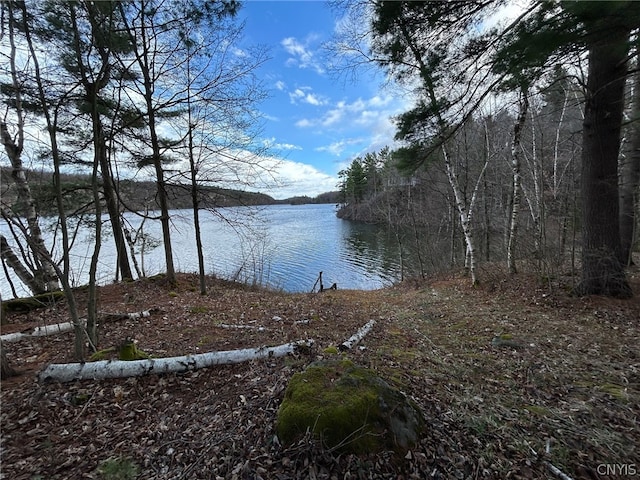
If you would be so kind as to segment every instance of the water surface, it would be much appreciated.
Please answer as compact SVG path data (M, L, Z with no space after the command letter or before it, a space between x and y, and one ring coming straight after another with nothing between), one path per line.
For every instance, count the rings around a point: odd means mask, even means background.
M336 217L335 205L280 205L261 207L233 207L221 209L217 212L201 211L200 216L206 272L226 278L265 285L291 292L310 292L322 270L325 288L336 282L339 289L375 289L390 285L400 278L399 252L394 238L385 228L343 220ZM171 212L174 261L176 270L182 272L198 272L193 214L190 210L176 210ZM94 244L92 227L86 226L80 230L77 240L68 254L72 265L74 285L87 282L90 259ZM115 249L105 216L103 239L100 255L99 281L102 285L113 281L116 262ZM141 252L141 241L136 246L136 260L147 276L165 271L164 252L161 245ZM158 242L161 238L160 222L147 220L143 226L143 233ZM56 245L53 227L56 219L43 219L48 245ZM134 233L142 224L142 217L128 212L125 216ZM4 273L1 280L3 298L13 297ZM58 247L54 246L54 257L60 258L62 253ZM2 223L0 230L9 238L6 225ZM27 294L23 287L18 289L19 296Z

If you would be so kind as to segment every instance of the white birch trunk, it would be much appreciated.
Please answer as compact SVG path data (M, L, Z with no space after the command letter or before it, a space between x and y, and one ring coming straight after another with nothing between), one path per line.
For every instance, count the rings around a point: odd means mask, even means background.
M375 324L375 320L370 320L353 335L339 346L339 350L344 351L352 349L356 344L364 338Z
M218 327L225 329L245 329L250 330L265 331L269 329L265 327L257 325L246 325L226 324L219 324Z
M69 332L74 330L74 322L62 322L62 323L47 325L36 327L32 330L28 332L18 332L9 334L1 335L0 340L4 342L15 342L26 338L47 336L52 335ZM104 314L102 318L113 321L118 320L123 320L127 319L134 320L151 316L151 310L144 310L146 311L120 314ZM79 319L80 328L86 328L86 319Z
M468 206L465 204L464 197L457 180L444 145L443 144L442 148L448 180L452 188L466 244L466 251L465 266L468 270L470 274L472 285L477 285L478 282L476 274L477 261L476 254L475 241L471 227L471 222L480 182L488 165L488 159L485 163L475 185L471 200Z
M528 101L526 88L520 92L519 111L518 117L514 126L512 144L511 148L512 158L513 192L513 200L510 218L510 226L507 250L507 265L510 273L514 274L517 272L515 260L515 249L518 227L518 215L520 210L521 194L521 139L522 129L524 125L528 108Z
M73 331L74 327L73 322L65 322L61 323L36 327L32 330L28 332L17 332L0 336L0 341L5 342L15 342L26 338L47 336ZM82 319L80 321L83 329L86 324L86 320Z
M289 343L272 347L262 347L227 351L211 352L200 354L164 358L130 361L110 360L85 363L53 364L46 367L38 376L40 382L56 381L65 382L90 379L123 378L153 374L185 372L217 365L235 364L251 360L280 357L295 353L300 348L308 348L313 344L313 340L308 340Z
M0 235L0 257L16 274L21 281L30 289L32 293L41 290L41 285L39 285L34 276L25 266L16 255L11 248L6 239L3 235Z
M158 309L151 309L147 310L138 312L126 313L104 313L100 314L100 318L103 320L115 321L120 320L135 320L148 317L156 310L157 313Z
M21 96L22 88L20 84L16 62L17 49L14 34L13 22L9 20L9 37L10 49L9 62L14 93L16 126L16 137L11 136L5 120L0 121L0 137L12 167L12 174L17 190L18 198L23 205L23 209L20 213L24 215L28 226L27 237L29 247L33 254L37 269L34 273L34 279L40 284L38 290L33 292L34 294L58 290L59 284L53 265L48 261L50 257L49 253L46 249L39 222L34 200L26 176L21 157L24 145L25 128L24 123L24 113Z

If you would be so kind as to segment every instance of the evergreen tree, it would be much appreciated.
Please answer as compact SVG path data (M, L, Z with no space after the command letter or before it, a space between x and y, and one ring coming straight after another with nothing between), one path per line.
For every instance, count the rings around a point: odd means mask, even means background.
M583 128L582 175L583 230L582 253L582 279L578 289L580 293L626 297L632 294L622 264L618 208L618 161L625 81L628 70L630 33L640 27L640 3L632 1L600 2L536 2L506 29L473 34L471 27L480 23L499 3L490 1L438 2L404 2L383 1L372 3L372 47L377 62L386 67L397 80L416 85L417 103L415 108L399 117L397 138L409 143L414 166L419 165L440 149L455 196L468 248L473 257L473 240L464 202L444 144L469 117L485 97L499 88L512 91L532 84L555 65L572 55L588 52L589 62L587 74L585 116ZM479 60L488 61L497 77L489 80Z
M632 1L600 2L540 2L535 12L523 21L507 36L494 64L495 71L505 73L514 80L524 70L531 76L540 75L552 64L570 53L587 51L588 58L582 150L582 278L577 290L582 294L599 294L617 297L629 297L632 293L623 268L619 216L618 161L620 150L620 137L625 99L625 83L628 71L631 32L640 27L640 3Z

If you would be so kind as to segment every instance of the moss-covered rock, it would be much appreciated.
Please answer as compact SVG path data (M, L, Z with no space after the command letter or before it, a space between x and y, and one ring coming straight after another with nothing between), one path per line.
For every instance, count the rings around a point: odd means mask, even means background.
M290 443L303 436L307 431L311 432L329 448L335 448L345 452L362 453L392 449L402 453L416 444L423 424L422 416L418 407L399 391L388 384L371 370L357 366L347 359L336 359L312 363L304 372L295 374L290 381L278 414L277 432L283 442Z

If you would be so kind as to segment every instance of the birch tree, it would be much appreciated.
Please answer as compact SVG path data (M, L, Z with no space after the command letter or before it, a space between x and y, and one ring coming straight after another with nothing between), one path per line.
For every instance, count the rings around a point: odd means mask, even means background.
M516 273L515 249L518 227L521 197L521 167L522 147L521 142L522 130L527 116L529 103L528 96L528 88L523 86L519 95L519 99L518 103L519 107L518 115L514 125L512 142L511 147L511 167L513 179L512 207L510 216L509 235L507 253L507 265L510 273Z
M12 177L16 188L17 200L14 205L6 205L3 199L2 206L4 220L21 225L21 215L27 224L21 228L25 233L27 247L31 254L32 263L31 268L27 268L12 251L4 236L2 246L2 258L16 271L23 282L29 287L33 294L56 290L60 288L56 273L50 261L51 256L46 247L41 230L39 216L26 174L22 158L25 141L25 111L23 103L24 75L20 75L17 57L17 21L14 10L14 5L7 3L1 7L6 14L6 25L3 25L3 41L8 39L9 51L6 56L8 71L4 72L10 79L11 83L2 90L10 92L6 99L7 109L5 115L0 121L0 138L12 168Z
M376 34L372 44L372 51L377 54L377 61L391 72L398 81L405 82L419 81L415 93L419 98L417 107L399 117L397 138L408 142L412 145L406 152L414 156L415 166L423 164L432 152L439 151L453 194L466 245L466 262L472 284L476 284L477 247L472 228L472 220L480 177L468 201L463 194L451 156L447 149L447 140L470 116L489 90L478 87L488 80L474 65L483 55L483 49L469 49L462 40L470 26L492 2L427 2L423 3L405 2L378 2L373 5L372 31ZM465 81L468 87L460 87Z

